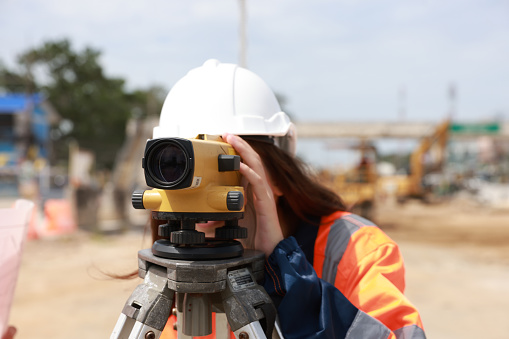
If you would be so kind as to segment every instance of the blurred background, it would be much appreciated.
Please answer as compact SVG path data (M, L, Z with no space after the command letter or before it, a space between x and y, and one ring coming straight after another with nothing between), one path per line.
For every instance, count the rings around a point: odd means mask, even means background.
M108 337L125 301L139 281L110 279L104 273L128 274L137 268L136 251L151 244L144 230L148 219L147 212L132 209L130 195L134 189L145 188L141 160L146 139L150 139L166 94L177 80L209 58L243 65L261 76L275 90L282 107L298 126L298 153L322 182L335 189L355 212L372 219L400 245L407 265L407 294L421 312L428 338L506 338L509 328L506 318L509 301L509 30L509 5L507 1L456 0L442 1L352 0L286 1L212 0L181 1L118 1L0 0L0 123L0 208L9 207L20 197L34 201L36 206L30 225L10 320L18 329L18 338Z

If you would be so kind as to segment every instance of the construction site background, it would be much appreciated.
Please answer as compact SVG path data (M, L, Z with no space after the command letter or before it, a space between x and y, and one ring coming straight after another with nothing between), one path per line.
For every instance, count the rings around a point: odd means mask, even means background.
M401 246L407 269L407 294L421 312L429 338L505 338L509 328L504 317L509 300L509 245L509 144L507 140L484 136L467 139L448 139L446 143L420 149L419 142L413 151L420 150L417 159L421 160L420 195L411 190L411 154L399 154L408 159L406 168L381 160L376 140L349 139L348 150L360 153L341 167L314 166L313 170L322 181L335 189L355 211L373 219ZM10 320L18 329L18 338L62 338L70 333L77 338L104 337L109 335L127 296L139 282L110 279L105 273L126 274L137 269L136 251L150 246L149 233L146 229L149 211L132 209L130 196L134 190L145 187L141 160L146 139L150 138L158 119L130 120L127 129L127 139L117 157L115 167L110 173L94 171L94 154L74 144L69 146L69 169L58 167L39 170L35 162L21 162L16 182L4 182L0 202L0 208L10 207L15 199L21 197L33 200L37 205L29 230ZM305 159L306 155L302 147L299 155Z

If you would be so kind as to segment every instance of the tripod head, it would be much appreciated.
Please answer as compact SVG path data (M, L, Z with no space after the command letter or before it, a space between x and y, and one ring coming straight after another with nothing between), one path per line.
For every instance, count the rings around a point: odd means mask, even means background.
M193 139L173 138L152 139L147 141L142 164L147 185L154 188L150 190L135 191L132 196L133 207L137 209L152 209L152 218L169 222L159 226L158 234L164 239L154 242L153 251L154 255L177 259L216 259L239 256L243 253L242 245L233 239L247 238L247 229L238 226L238 220L244 217L244 190L241 185L240 158L231 145L224 142L221 137L202 134ZM216 229L215 238L205 238L205 234L195 229L196 224L209 221L225 221L225 225Z

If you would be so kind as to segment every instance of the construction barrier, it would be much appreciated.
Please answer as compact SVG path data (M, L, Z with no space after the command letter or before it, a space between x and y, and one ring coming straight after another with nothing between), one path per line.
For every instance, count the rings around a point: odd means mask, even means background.
M37 229L37 234L41 237L60 235L74 233L77 229L77 225L73 213L71 204L68 200L62 199L50 199L45 202L44 207L44 217L41 224Z

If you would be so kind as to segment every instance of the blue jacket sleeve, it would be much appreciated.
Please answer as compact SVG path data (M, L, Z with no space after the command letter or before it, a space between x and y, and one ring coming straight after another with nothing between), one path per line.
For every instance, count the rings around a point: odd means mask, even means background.
M289 237L280 242L267 260L265 268L265 274L264 287L276 304L283 334L286 339L299 338L353 338L357 337L362 338L386 338L390 333L389 329L377 320L360 311L334 286L318 278L316 273L293 237Z

